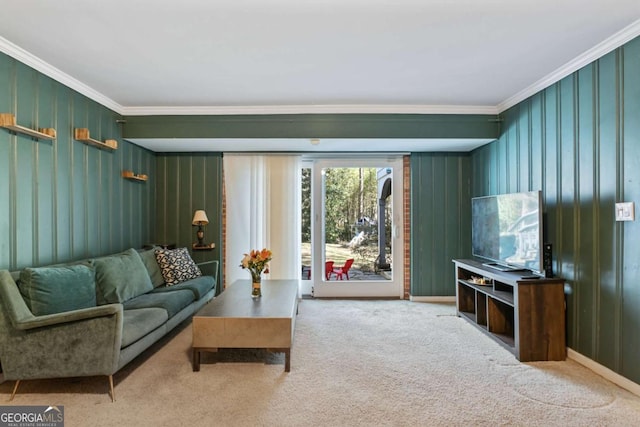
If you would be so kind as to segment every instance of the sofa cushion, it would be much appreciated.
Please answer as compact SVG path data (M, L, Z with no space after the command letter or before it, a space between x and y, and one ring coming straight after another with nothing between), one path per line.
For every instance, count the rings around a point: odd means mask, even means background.
M166 292L171 292L175 290L187 289L194 293L195 300L201 299L206 293L215 288L215 279L211 276L201 276L194 279L171 286L164 286L158 287L153 290L153 293Z
M168 316L166 310L159 308L143 308L139 309L129 309L123 311L123 327L121 349L135 342L160 326L168 320Z
M37 316L57 313L96 306L96 286L94 270L86 265L76 265L72 266L28 268L21 271L19 288L24 300L33 314Z
M125 311L130 309L149 308L160 308L165 309L169 317L172 317L185 307L192 303L195 299L192 292L188 290L178 290L174 292L158 293L148 293L122 303Z
M156 258L155 254L155 250L160 248L158 247L146 250L143 250L139 252L141 258L144 264L147 269L149 275L153 286L156 287L164 285L164 279Z
M171 250L160 249L155 251L156 258L160 267L164 279L167 286L174 285L198 277L202 275L201 271L190 256L187 248L179 248Z
M150 277L144 264L138 253L135 249L131 248L119 254L112 255L95 259L94 262L96 274L97 296L97 304L114 303L122 303L130 299L143 294L152 290L153 288Z

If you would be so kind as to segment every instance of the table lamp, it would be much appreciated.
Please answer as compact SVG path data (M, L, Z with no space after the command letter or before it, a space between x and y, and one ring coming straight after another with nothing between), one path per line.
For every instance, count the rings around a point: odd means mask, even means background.
M192 225L198 225L197 237L198 241L195 247L205 247L203 225L207 225L209 222L205 210L196 210L192 221Z

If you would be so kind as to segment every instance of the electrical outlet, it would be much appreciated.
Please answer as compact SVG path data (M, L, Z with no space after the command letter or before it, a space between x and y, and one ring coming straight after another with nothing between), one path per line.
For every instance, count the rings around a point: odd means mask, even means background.
M634 202L622 202L615 204L615 211L616 221L635 221Z

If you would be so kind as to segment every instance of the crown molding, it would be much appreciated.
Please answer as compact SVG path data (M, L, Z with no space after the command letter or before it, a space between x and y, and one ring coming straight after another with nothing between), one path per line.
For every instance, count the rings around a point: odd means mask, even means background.
M555 71L521 91L497 105L496 109L501 113L550 86L587 65L595 61L640 35L640 20L636 21L567 63Z
M161 106L141 106L125 107L55 67L0 36L0 51L29 66L121 115L138 116L161 115L272 115L295 114L484 114L495 115L501 113L605 55L640 35L640 19L611 36L550 74L495 106L421 105L298 105L238 106L187 106L183 107Z
M46 62L11 42L0 36L0 50L6 54L27 65L68 87L122 115L122 106L116 102L97 91Z
M273 115L296 114L487 114L494 115L498 114L497 108L492 106L466 106L444 105L280 105L269 105L267 106L222 106L178 107L162 106L154 107L150 106L128 107L122 107L122 114L126 116L174 115Z
M179 115L273 115L296 114L487 114L494 115L498 114L497 108L493 106L422 105L278 105L256 106L186 106L182 107L164 106L143 106L125 107L18 46L0 36L0 50L10 56L44 74L51 78L124 116Z

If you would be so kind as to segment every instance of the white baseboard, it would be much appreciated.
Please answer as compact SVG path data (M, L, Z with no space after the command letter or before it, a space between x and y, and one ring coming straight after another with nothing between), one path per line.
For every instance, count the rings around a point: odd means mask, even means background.
M577 352L571 348L567 348L567 356L571 359L593 371L599 375L619 386L640 397L640 385L622 376L608 368Z
M582 365L611 382L628 391L640 397L640 385L585 356L572 349L567 346L567 357ZM410 301L415 302L446 303L455 303L455 296L410 296Z
M421 302L442 303L455 303L455 296L410 296L410 301L415 302Z

